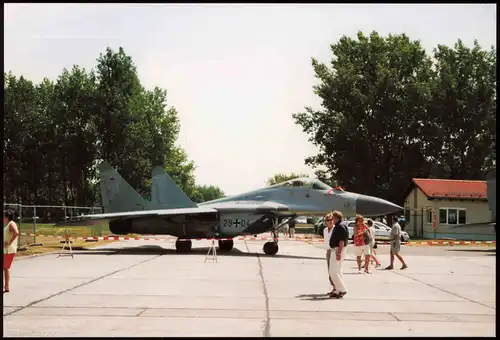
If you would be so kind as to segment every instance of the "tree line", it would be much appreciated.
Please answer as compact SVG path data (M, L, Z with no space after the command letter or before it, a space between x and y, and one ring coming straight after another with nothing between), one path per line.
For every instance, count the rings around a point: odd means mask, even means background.
M315 169L319 178L333 185L340 185L347 190L377 196L399 203L403 201L402 193L414 177L450 179L484 180L486 171L496 165L496 48L483 49L476 40L471 48L466 46L459 39L454 46L439 45L429 54L418 40L413 40L403 33L384 37L375 32L368 35L358 32L356 39L345 36L331 46L332 58L327 64L312 58L312 64L318 83L313 90L322 100L321 110L306 107L304 112L293 114L294 121L308 134L312 143L319 147L319 153L304 160Z
M96 69L88 70L75 65L71 70L64 69L55 81L44 79L38 84L22 76L4 72L4 202L10 203L87 206L100 205L97 166L101 160L107 160L144 198L149 199L151 187L151 169L160 164L193 201L199 202L224 196L224 192L217 186L196 186L194 172L195 166L181 147L176 144L180 128L177 110L167 102L167 91L158 87L148 90L142 86L132 58L121 48L117 51L108 48L98 57Z

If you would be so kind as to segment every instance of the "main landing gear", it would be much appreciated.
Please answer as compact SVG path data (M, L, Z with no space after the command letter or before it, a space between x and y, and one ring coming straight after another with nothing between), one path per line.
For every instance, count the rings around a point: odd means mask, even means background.
M234 245L234 244L233 240L218 240L218 246L221 251L231 251Z
M266 255L274 255L278 252L279 248L278 243L278 231L279 227L289 222L288 221L292 219L290 218L286 218L280 223L279 224L278 219L274 218L276 219L273 219L273 236L274 240L272 241L266 242L263 247L263 250Z
M177 239L175 244L176 250L179 253L186 253L191 251L192 247L192 241L190 240L183 240Z

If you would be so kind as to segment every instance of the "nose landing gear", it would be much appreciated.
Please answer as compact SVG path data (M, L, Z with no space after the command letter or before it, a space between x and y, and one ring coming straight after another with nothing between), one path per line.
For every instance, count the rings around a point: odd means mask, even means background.
M274 255L278 252L279 248L277 242L271 241L270 242L266 242L263 247L263 250L266 255Z
M279 227L289 222L288 221L292 218L286 218L280 223L277 218L273 218L273 232L274 240L269 242L266 242L263 247L263 250L266 255L274 255L278 252L279 248L278 243L278 231Z

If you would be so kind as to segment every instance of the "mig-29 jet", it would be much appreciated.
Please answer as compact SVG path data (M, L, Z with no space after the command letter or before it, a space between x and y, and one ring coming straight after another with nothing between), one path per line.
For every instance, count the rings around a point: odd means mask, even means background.
M192 244L190 239L201 238L231 238L242 235L251 235L266 232L274 232L274 241L264 243L263 250L265 254L274 255L279 251L277 229L298 215L319 216L337 209L347 216L358 214L373 216L385 215L398 212L404 208L385 200L332 188L317 179L299 178L234 196L222 198L198 204L194 203L175 183L161 167L156 167L152 173L152 184L151 201L145 200L107 163L102 163L99 168L100 176L100 188L104 213L80 216L84 220L108 220L110 229L113 234L123 235L128 233L177 236L176 246L177 252L186 252L191 250ZM220 250L230 251L234 245L232 240L218 240Z

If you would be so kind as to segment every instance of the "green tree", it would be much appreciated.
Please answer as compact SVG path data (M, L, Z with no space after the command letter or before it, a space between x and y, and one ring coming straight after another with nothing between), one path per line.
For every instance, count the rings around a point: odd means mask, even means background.
M412 41L405 34L382 37L377 32L372 32L369 37L359 32L356 40L345 36L331 47L333 57L330 63L330 67L313 59L312 63L316 76L320 83L313 90L322 100L322 110L317 110L307 107L305 112L294 114L294 119L310 137L311 141L320 148L319 155L306 159L306 163L314 167L324 166L329 174L337 180L339 185L351 190L395 200L399 199L402 188L409 183L412 177L425 176L430 169L425 157L428 146L423 136L427 132L425 110L431 96L432 70L432 63L419 41Z
M57 156L52 154L46 156L59 166L60 181L62 185L62 197L65 205L89 205L94 201L94 194L89 181L97 178L92 166L97 156L97 136L95 128L95 112L98 108L95 99L97 95L96 90L96 79L93 73L89 73L84 69L74 66L70 71L65 68L56 83L51 105L52 120L48 123L54 133L48 135L44 140L56 142L53 149L57 151Z
M205 185L201 186L197 186L197 191L201 194L202 198L202 200L196 203L199 203L213 200L224 197L225 195L224 191L220 188L217 186L212 185L206 186L208 185Z
M429 105L428 116L435 126L434 151L429 157L433 166L433 175L442 178L469 179L484 179L485 171L496 165L495 143L496 135L496 51L493 47L489 50L483 50L476 40L472 49L467 47L459 39L453 48L441 45L434 49L435 75L432 91L432 99Z
M191 199L201 199L195 188L194 169L194 164L188 161L186 153L179 147L175 145L180 129L180 125L176 109L167 105L167 92L157 87L150 91L144 89L140 83L135 65L130 57L126 55L121 47L117 53L108 48L98 59L97 73L99 81L98 90L101 106L101 113L97 121L98 130L100 134L101 158L109 161L144 198L149 198L150 192L150 172L152 167L158 165L163 166L166 170Z
M99 158L107 161L121 173L127 181L141 193L145 191L144 184L141 179L146 177L151 167L150 163L144 164L143 159L137 159L135 151L139 146L143 152L144 144L144 139L141 133L148 133L140 129L145 113L140 111L144 106L142 95L143 89L139 81L136 68L131 57L127 55L121 47L117 53L108 47L105 53L100 55L96 69L97 83L97 94L96 99L98 112L95 118L96 129L99 137L98 142Z
M293 179L303 177L309 177L309 175L302 173L295 173L293 172L288 174L280 173L276 174L271 177L266 181L266 185L270 186L273 185L287 181Z
M35 85L30 81L21 76L17 79L12 73L4 74L4 184L4 194L6 201L10 203L24 200L28 201L32 198L30 194L30 185L33 185L35 176L32 165L27 162L28 156L32 156L37 150L27 150L35 143L31 133L34 128L36 123L35 114L37 95Z
M180 128L178 114L175 108L168 105L166 91L157 87L149 91L141 85L134 62L121 48L116 52L108 48L97 60L97 69L88 71L77 66L70 70L64 69L55 82L45 79L38 85L22 77L17 78L10 73L4 75L4 197L6 201L41 204L92 205L99 200L97 180L97 166L101 160L106 160L119 171L128 182L145 198L149 198L151 187L151 168L159 164L165 168L180 187L195 201L203 201L202 193L196 186L194 174L195 165L188 158L184 150L176 144Z

